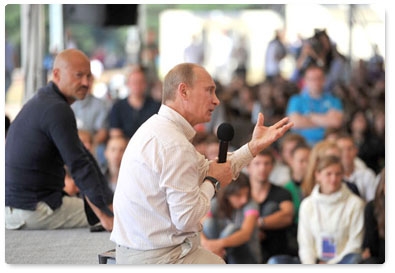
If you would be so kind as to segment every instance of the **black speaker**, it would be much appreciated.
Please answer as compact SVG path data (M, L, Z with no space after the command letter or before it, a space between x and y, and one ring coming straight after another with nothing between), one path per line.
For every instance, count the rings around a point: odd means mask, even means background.
M106 7L106 19L104 23L105 26L116 26L131 25L135 25L139 22L137 22L138 16L138 4L107 4Z
M98 26L115 26L136 25L138 17L138 4L63 4L63 14L65 22L69 23L73 23L88 24Z

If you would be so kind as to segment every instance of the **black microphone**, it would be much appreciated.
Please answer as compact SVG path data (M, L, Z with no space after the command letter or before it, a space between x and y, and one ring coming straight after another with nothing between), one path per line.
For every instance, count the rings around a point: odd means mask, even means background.
M218 163L222 163L226 162L228 147L229 142L233 139L234 135L234 130L232 125L228 123L223 123L218 127L217 132L217 136L220 142L219 145Z

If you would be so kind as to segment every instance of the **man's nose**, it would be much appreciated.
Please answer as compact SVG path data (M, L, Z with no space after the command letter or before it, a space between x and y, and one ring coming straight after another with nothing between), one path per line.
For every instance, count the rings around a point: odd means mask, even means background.
M220 100L218 98L216 94L214 94L214 98L213 102L217 107L220 103Z
M91 83L89 76L86 76L82 77L82 84L86 86L90 86L90 81Z

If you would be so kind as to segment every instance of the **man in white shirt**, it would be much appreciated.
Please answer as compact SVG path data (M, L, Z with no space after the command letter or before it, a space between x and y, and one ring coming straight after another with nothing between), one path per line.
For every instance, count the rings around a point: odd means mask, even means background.
M337 144L341 151L341 159L344 171L344 180L352 183L356 185L360 194L361 198L367 202L374 199L377 185L376 176L373 170L367 167L365 168L358 168L355 163L355 159L358 153L358 150L352 137L346 134L338 137Z
M195 134L194 126L209 121L214 109L220 103L215 92L216 87L212 78L204 68L195 64L185 63L175 66L166 76L163 83L162 105L159 112L146 121L137 131L130 141L123 157L114 198L114 227L110 239L116 243L116 262L120 264L189 263L211 264L212 263L225 263L221 258L200 246L199 233L202 229L201 220L210 209L210 201L219 187L224 187L231 182L256 154L282 136L293 124L286 118L269 127L263 126L264 119L262 114L259 115L251 140L239 149L229 155L226 164L208 160L196 150L191 142Z

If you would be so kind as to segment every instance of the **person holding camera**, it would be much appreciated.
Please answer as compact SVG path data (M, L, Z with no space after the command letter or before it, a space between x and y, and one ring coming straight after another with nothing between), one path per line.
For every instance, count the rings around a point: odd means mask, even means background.
M316 65L322 67L325 73L325 81L324 88L325 92L332 92L333 88L340 82L347 82L349 75L347 68L347 60L337 49L335 44L331 40L325 29L323 30L316 30L314 35L303 42L301 52L296 60L296 67L292 75L290 80L298 84L302 88L305 86L303 82L303 76L307 68L312 65Z

